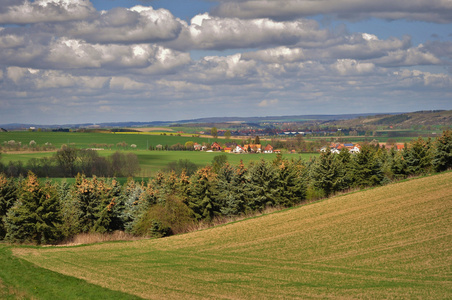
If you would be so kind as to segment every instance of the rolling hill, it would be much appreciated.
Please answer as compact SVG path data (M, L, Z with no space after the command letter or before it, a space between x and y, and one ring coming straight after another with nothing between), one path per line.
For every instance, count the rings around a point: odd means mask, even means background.
M13 248L15 255L36 265L65 275L72 276L109 289L149 299L276 299L299 298L410 299L452 299L452 171L438 175L430 176L330 198L323 201L205 230L167 238L120 243L110 243L73 247Z

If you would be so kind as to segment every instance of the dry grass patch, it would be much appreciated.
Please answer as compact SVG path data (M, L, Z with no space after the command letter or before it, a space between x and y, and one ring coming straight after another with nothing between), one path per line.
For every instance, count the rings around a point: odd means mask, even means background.
M90 282L150 299L170 298L174 299L231 298L247 299L262 298L365 298L370 299L393 298L452 299L451 265L452 267L452 172L345 195L338 196L316 203L201 231L157 240L142 240L125 243L99 244L73 248L22 249L17 255L38 265L61 273L85 279Z
M140 238L124 232L122 231L116 231L112 233L87 233L76 234L77 235L61 243L60 246L72 246L99 243L117 241L131 241L140 239Z

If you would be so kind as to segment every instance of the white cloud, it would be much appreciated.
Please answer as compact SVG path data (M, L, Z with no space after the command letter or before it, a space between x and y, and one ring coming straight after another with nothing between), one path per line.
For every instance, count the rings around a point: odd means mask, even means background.
M394 20L398 19L417 20L441 23L448 23L452 22L452 2L448 0L433 0L425 1L399 0L395 1L391 0L370 1L366 0L324 0L320 1L304 0L223 0L219 6L214 10L214 14L225 17L256 18L291 19L302 17L328 14L340 19L354 20L373 17Z
M20 79L24 77L27 71L27 69L18 67L11 67L7 68L7 74L8 78L12 80L15 84L18 84Z
M166 9L161 9L155 10L151 7L136 6L129 9L125 8L117 8L101 13L96 18L64 24L56 24L56 30L61 34L84 40L91 43L134 43L155 42L176 39L182 28L181 22L177 19Z
M301 40L307 41L318 40L325 40L328 35L328 31L319 28L318 23L312 20L300 20L284 22L279 22L268 19L258 19L246 20L235 18L225 18L213 17L206 13L204 14L195 16L191 21L190 25L184 24L184 28L178 39L173 42L168 43L169 46L181 49L191 48L194 49L212 49L219 50L241 48L262 48L267 46L280 44L289 45L295 44Z
M276 106L279 102L279 100L277 99L273 99L269 100L262 100L262 101L258 103L258 107L263 107Z
M404 50L397 50L389 52L386 56L379 58L371 60L376 64L388 67L410 66L423 65L438 65L443 62L433 54L426 51L421 46Z
M369 73L374 71L375 69L375 65L371 63L365 63L359 62L355 60L349 59L340 59L333 65L333 69L334 69L341 75L359 75Z
M78 20L85 19L93 15L95 11L90 1L82 0L38 0L31 2L28 0L18 2L20 1L7 1L7 2L0 12L0 24L29 24L41 22L60 22L72 20Z
M244 53L242 56L247 59L255 59L263 61L269 63L278 63L299 61L305 59L305 56L303 50L299 48L294 48L294 49L283 46L279 47L262 50L256 52L252 52Z
M398 85L403 86L409 88L419 88L423 86L425 87L447 89L452 89L452 77L450 74L425 72L418 70L409 70L405 69L394 73L399 78Z

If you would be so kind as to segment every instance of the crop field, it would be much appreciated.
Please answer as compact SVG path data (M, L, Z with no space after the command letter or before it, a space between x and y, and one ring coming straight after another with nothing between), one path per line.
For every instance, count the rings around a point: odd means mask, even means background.
M87 132L38 132L17 131L13 132L0 132L0 144L6 141L15 140L13 141L20 142L24 145L28 145L33 140L39 145L43 145L46 143L52 143L56 148L60 148L62 144L73 145L78 148L90 148L94 144L103 144L112 145L115 150L118 143L125 142L129 145L135 144L137 147L136 149L144 150L151 146L157 146L158 144L171 146L178 143L183 144L189 141L200 143L209 141L213 142L214 138L205 138L188 136L177 136L177 134L166 133L167 135L154 134L150 133L109 133Z
M167 238L71 247L13 247L13 253L18 257L45 269L79 279L104 288L149 299L286 299L291 298L412 299L452 299L452 172L449 172L339 196L319 202L205 230Z
M261 159L272 160L276 158L276 154L239 154L215 152L185 151L157 151L135 150L125 150L124 152L130 152L136 154L138 158L141 170L136 176L139 177L150 177L155 175L160 170L167 168L169 163L183 159L187 159L199 166L205 166L212 163L212 161L215 156L225 154L227 157L229 163L233 165L238 165L241 159L246 166L252 161L257 161ZM7 164L11 161L22 161L25 165L27 161L34 158L36 159L53 156L55 152L29 152L27 153L13 152L2 153L1 160L2 164ZM283 157L290 159L298 159L307 160L311 157L318 156L318 153L303 153L301 154L284 154ZM102 150L98 152L100 156L109 156L118 150Z

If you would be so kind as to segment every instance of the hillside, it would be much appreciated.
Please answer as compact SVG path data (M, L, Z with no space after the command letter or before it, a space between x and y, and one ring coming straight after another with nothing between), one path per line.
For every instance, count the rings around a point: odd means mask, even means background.
M452 266L452 172L421 178L332 198L319 202L272 214L193 233L161 239L63 248L14 248L15 255L48 269L64 274L76 277L101 286L150 299L214 299L337 298L386 299L391 298L452 299L451 264Z
M350 127L357 127L369 125L378 125L393 126L399 128L411 128L415 126L451 126L452 122L452 109L447 111L423 111L399 114L379 114L366 117L362 117L344 120L337 120L324 122L323 125Z

